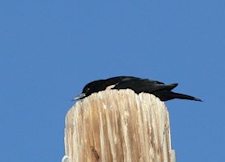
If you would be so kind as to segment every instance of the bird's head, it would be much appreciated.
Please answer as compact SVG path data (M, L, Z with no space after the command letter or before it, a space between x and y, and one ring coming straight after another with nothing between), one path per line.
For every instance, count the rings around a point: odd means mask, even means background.
M97 81L93 81L85 85L83 89L81 94L79 96L75 97L75 100L79 100L84 98L87 97L93 93L94 93L105 90L104 81L105 80L95 80Z

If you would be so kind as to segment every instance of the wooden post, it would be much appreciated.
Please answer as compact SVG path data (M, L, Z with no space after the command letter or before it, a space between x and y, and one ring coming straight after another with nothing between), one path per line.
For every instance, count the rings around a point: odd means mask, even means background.
M175 151L171 149L171 143L169 119L169 115L166 106L159 99L152 95L143 93L139 95L135 94L132 90L107 90L92 95L76 103L69 111L66 117L65 140L65 154L63 162L175 162Z

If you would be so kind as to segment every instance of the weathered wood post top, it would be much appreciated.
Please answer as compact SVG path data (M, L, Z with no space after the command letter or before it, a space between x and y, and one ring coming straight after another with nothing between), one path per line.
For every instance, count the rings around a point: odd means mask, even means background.
M66 116L65 139L65 155L63 159L64 162L175 162L175 152L171 147L169 116L167 109L164 103L154 96L149 94L142 93L138 95L131 90L108 90L97 93L77 102L68 112Z

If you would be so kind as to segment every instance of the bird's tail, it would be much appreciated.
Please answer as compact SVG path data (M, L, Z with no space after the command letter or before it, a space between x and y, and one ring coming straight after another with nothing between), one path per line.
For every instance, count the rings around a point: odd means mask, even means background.
M159 97L162 101L166 101L172 99L182 99L191 100L198 101L202 102L202 100L198 98L188 95L179 93L177 93L170 91L164 92L166 91L162 92L163 91L159 92L156 94L155 95Z
M202 100L198 98L188 95L179 93L171 92L171 94L170 95L175 98L182 99L192 100L197 101L201 101L202 103Z

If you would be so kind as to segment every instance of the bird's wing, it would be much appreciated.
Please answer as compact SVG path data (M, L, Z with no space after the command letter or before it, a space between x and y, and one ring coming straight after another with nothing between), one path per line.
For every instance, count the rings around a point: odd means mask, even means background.
M106 79L104 84L105 84L106 89L118 89L116 88L115 87L115 86L122 83L131 81L136 79L140 79L140 78L129 76L117 76L119 77L114 77Z
M162 82L157 81L153 80L146 79L134 78L127 78L129 79L125 79L120 82L119 82L112 88L115 89L131 89L135 91L137 93L145 92L148 93L152 93L156 91L165 90L169 91L176 87L178 84L176 83L167 85Z

